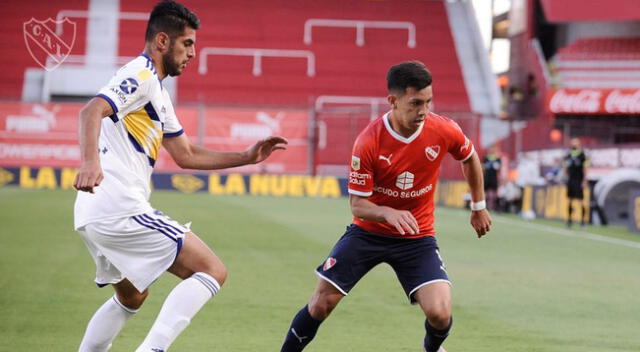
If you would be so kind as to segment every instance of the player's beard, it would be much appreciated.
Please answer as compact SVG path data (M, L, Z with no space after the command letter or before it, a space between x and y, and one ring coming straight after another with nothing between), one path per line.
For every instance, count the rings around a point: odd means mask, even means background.
M164 72L169 76L176 76L181 74L180 66L174 58L174 48L173 43L171 43L169 49L163 56L163 64Z

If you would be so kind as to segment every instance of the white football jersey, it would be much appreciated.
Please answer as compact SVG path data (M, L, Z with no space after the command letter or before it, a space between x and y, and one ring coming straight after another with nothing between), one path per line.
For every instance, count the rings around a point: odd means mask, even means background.
M130 216L148 212L153 209L149 203L151 174L158 157L163 137L176 137L182 134L183 130L175 114L168 92L163 87L151 60L146 54L142 54L121 68L97 96L107 101L112 107L114 114L102 120L99 141L99 152L101 165L104 173L104 179L99 186L94 188L94 194L86 192L78 192L75 207L74 225L76 229L94 221Z

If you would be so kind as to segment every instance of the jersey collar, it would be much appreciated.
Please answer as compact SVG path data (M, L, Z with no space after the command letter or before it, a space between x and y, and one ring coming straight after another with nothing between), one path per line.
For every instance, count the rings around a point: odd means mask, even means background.
M392 129L388 116L389 116L391 112L387 112L382 118L386 129L390 134L391 136L400 141L407 144L411 143L414 140L419 136L424 126L424 120L416 131L416 132L407 138L404 137Z

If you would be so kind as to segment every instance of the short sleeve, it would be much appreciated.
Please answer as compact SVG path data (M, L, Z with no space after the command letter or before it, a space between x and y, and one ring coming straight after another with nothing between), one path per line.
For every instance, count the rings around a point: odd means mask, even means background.
M374 153L372 149L373 145L371 142L367 143L367 139L360 136L354 144L351 159L348 189L348 193L351 194L363 197L368 197L372 195L373 191L373 157Z
M102 88L96 96L106 100L110 105L114 113L111 117L112 120L117 121L119 112L125 113L129 112L132 108L136 108L149 101L152 94L153 85L152 83L156 76L148 69L143 68L136 71L123 66L111 79L107 85Z
M176 115L168 93L164 89L163 94L163 99L166 105L166 116L165 121L163 127L163 137L167 138L176 137L182 135L184 131Z
M449 138L450 138L448 152L457 160L461 161L465 161L469 159L475 152L474 147L470 139L467 138L457 123L450 121L451 126L450 131L451 132Z

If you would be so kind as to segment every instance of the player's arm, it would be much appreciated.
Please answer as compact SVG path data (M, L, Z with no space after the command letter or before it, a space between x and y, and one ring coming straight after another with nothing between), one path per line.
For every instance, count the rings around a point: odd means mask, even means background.
M79 125L79 140L81 155L81 166L74 180L74 188L77 190L94 193L93 188L99 185L103 178L103 174L100 162L98 148L98 141L100 132L101 122L104 117L112 115L114 113L110 104L105 100L101 98L93 98L80 110Z
M163 145L173 159L181 168L186 169L211 170L228 168L251 164L256 164L268 158L275 150L284 150L287 143L285 138L277 136L273 136L260 140L246 150L238 152L222 152L194 145L184 133L176 137L164 138Z
M370 201L365 197L357 196L359 195L349 194L349 199L351 211L354 216L365 220L381 222L386 222L394 226L399 233L403 235L408 234L414 235L419 233L419 227L417 221L411 213L410 211L396 209L386 206L380 206Z
M491 218L486 208L483 180L483 174L482 165L479 158L474 151L471 156L462 162L462 167L463 173L471 191L472 202L471 223L472 227L476 230L478 237L484 236L490 230L491 224Z

